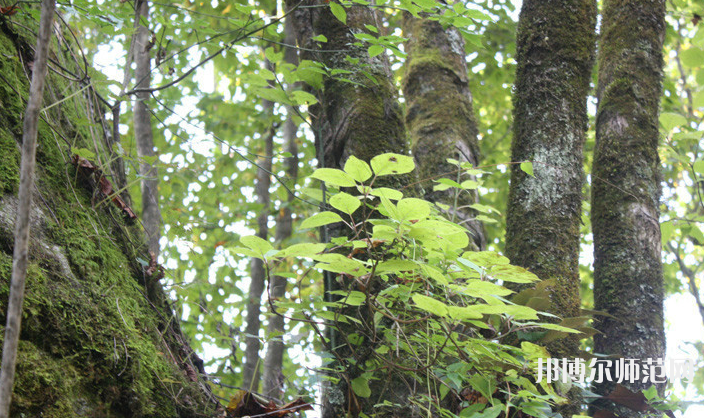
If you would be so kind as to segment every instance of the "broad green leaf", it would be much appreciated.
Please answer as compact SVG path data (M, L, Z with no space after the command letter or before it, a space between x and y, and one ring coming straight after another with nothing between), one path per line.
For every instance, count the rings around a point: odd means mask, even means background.
M379 44L375 45L371 45L368 49L368 53L371 58L375 57L381 54L385 51L385 47L382 45L377 45Z
M704 160L698 160L700 161L695 161L692 167L695 172L702 176L704 176Z
M459 321L463 321L473 319L481 319L484 315L476 310L471 307L449 306L447 307L448 313L448 317L454 320Z
M329 3L332 14L339 20L343 23L346 24L347 13L346 12L344 8L340 4L336 3L333 0Z
M502 286L486 281L475 279L470 279L462 286L463 290L463 293L473 297L480 298L489 295L506 296L512 294L514 292Z
M305 229L318 227L329 224L337 222L342 222L343 220L338 214L330 211L325 211L316 214L306 219L301 223L300 227Z
M296 257L307 257L315 255L325 250L326 245L322 243L298 243L290 246L284 249L277 253L277 257L287 257L291 256Z
M370 194L374 196L380 197L384 197L390 200L399 200L403 198L403 193L397 190L383 187L379 188L373 188Z
M354 212L362 205L359 199L345 192L341 192L331 197L329 201L330 205L342 212L346 213L351 215Z
M262 256L267 253L273 249L272 245L267 241L257 236L245 236L240 238L240 242L244 245L249 248L256 253L262 255Z
M364 398L368 398L371 394L371 390L368 384L368 380L365 376L361 376L354 379L350 382L352 389L356 395Z
M679 56L681 60L683 65L687 67L692 68L700 67L704 65L704 50L695 46L691 46L690 48L680 51Z
M291 94L291 98L294 104L299 105L313 105L319 102L316 97L310 93L306 92L302 90L295 90L290 93Z
M704 108L704 90L702 90L694 94L693 101L693 106L699 108ZM704 29L700 32L704 33Z
M338 169L328 168L318 168L309 176L318 179L324 182L329 185L337 186L342 187L354 187L355 183L354 179L348 174L343 171Z
M417 294L413 294L412 299L418 308L436 315L441 316L448 316L448 306L442 302L430 297L415 293Z
M427 201L415 198L406 198L401 200L397 204L397 212L399 217L398 221L420 220L425 219L430 213L430 207Z
M505 265L509 264L509 259L493 251L467 251L462 254L462 258L471 261L476 264L480 266L486 267L490 267L496 265Z
M372 175L371 169L367 163L359 159L354 156L350 156L345 163L344 167L344 171L348 174L355 180L361 183L369 179Z
M521 267L512 265L497 265L491 268L490 273L494 278L509 282L520 283L530 283L541 280L536 275Z
M665 131L668 132L672 130L673 128L678 127L684 125L687 121L685 117L680 114L676 113L668 112L663 112L660 116L660 123Z
M390 153L386 153L373 157L370 162L372 169L377 176L396 174L403 174L411 172L415 167L415 165L412 157L399 154Z
M533 163L529 161L525 161L521 163L520 164L520 169L529 175L534 177L533 167Z

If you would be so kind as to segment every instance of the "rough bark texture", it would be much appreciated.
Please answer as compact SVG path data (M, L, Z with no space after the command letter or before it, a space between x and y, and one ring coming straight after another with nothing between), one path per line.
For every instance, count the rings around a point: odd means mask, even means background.
M146 233L150 252L159 255L159 242L161 234L161 216L159 206L158 181L158 174L155 165L156 161L152 162L146 161L155 157L153 137L151 122L151 115L146 103L150 96L149 92L138 92L136 96L134 107L134 124L135 140L138 156L141 160L139 170L142 179L141 184L142 206L141 221ZM151 65L150 50L153 45L150 41L151 35L149 29L142 24L149 21L149 5L147 0L136 0L135 5L136 29L134 50L136 66L135 73L136 89L149 89L151 84Z
M595 327L603 333L595 335L595 352L636 359L659 358L664 357L663 300L663 281L659 219L659 207L661 174L657 149L659 138L658 109L662 86L663 42L665 31L665 0L612 0L604 2L601 43L599 53L598 104L595 159L593 169L592 220L595 251L594 293L596 309L609 313L614 317L600 317ZM649 384L625 384L632 390L645 389ZM612 387L607 384L597 387L599 393L607 393ZM634 411L622 411L628 416L634 416Z
M65 94L78 91L82 86L68 83L64 77L49 73L43 103L57 105L41 113L37 142L37 173L30 219L32 234L30 242L26 293L11 416L55 418L74 417L193 417L214 415L206 394L198 382L198 362L180 333L178 322L157 280L145 272L137 259L148 259L141 229L123 220L123 213L104 196L94 193L93 184L77 172L71 162L71 147L91 149L98 156L95 162L110 179L104 133L92 137L91 126L82 121L98 121L103 116L89 111L100 107L91 89L85 94L65 99ZM5 323L13 247L13 234L17 202L20 126L28 90L28 64L34 60L27 41L35 36L28 28L37 26L28 13L16 13L11 21L2 19L0 25L0 144L4 157L0 164L0 323ZM71 53L61 54L67 45L50 53L62 66L78 73L80 66L71 61Z
M517 32L517 68L514 98L514 131L505 252L511 263L527 268L544 280L552 280L553 284L548 289L551 305L550 312L564 318L580 316L580 280L578 266L583 180L583 145L587 128L586 101L594 55L596 11L596 0L525 0L522 7ZM571 336L551 343L548 348L553 357L574 358L578 351L578 340ZM578 401L574 400L560 409L568 417L579 412ZM523 161L532 161L534 176L527 175L518 165Z
M482 223L473 219L477 214L467 206L477 203L478 196L475 190L461 192L456 189L433 191L433 181L440 177L446 177L459 182L472 178L459 172L457 166L446 162L448 158L475 165L479 162L478 130L473 110L471 93L468 84L468 73L466 64L464 40L458 29L451 27L444 30L439 22L416 18L407 13L403 20L404 36L409 38L404 48L408 54L406 62L403 89L407 105L406 120L419 177L423 181L425 199L450 206L448 216L468 228L476 248L485 249L486 239Z
M247 390L258 392L262 363L259 352L261 345L259 338L259 333L261 326L261 301L267 278L264 262L258 258L252 258L251 263L245 334L245 360L243 370L243 385ZM261 206L257 218L257 231L256 236L265 240L269 237L268 221L270 212L270 196L273 144L273 138L275 134L275 129L272 125L263 137L264 145L261 158L258 159L258 164L255 191L257 202ZM265 118L271 115L273 108L273 103L265 100L263 104ZM272 67L267 60L266 67Z
M277 315L271 315L267 328L267 334L270 336L276 334L280 335L268 340L262 380L262 393L267 396L282 399L284 393L283 388L284 378L282 371L285 348L282 337L284 332L284 317ZM286 175L286 183L292 190L297 181L298 175L298 164L297 127L294 121L295 111L293 107L287 107L287 118L283 128L284 152L290 153L291 157L284 159L284 168ZM291 237L293 220L291 207L295 199L293 193L288 193L286 202L282 202L277 220L275 238L276 243L280 245ZM279 276L274 276L269 285L269 296L272 301L282 300L285 295L287 278ZM296 41L291 19L287 19L285 23L285 44L294 46ZM286 46L284 58L286 62L294 65L298 63L296 48Z
M324 63L327 68L351 71L341 76L353 82L334 77L324 77L322 90L318 92L319 103L311 111L318 149L318 159L323 167L342 168L348 157L353 155L365 161L385 152L408 154L409 148L406 139L404 121L385 54L370 58L365 45L353 45L359 42L354 33L371 33L364 24L382 27L371 7L355 6L346 8L346 24L335 18L329 9L312 0L307 0L293 14L298 44L316 52L303 56ZM409 399L416 382L408 382L392 371L369 383L372 394L369 398L357 397L349 386L349 381L359 376L366 361L371 358L374 343L366 329L338 323L338 332L332 332L330 342L339 360L327 366L340 371L333 376L339 379L338 383L329 382L324 389L322 411L323 418L337 418L345 416L357 416L362 412L370 416L384 417L411 416ZM403 188L413 183L412 176L385 176L374 185L403 189L406 195L414 195L414 188ZM370 313L359 310L344 313L358 317L370 330L374 327ZM353 333L364 338L353 353L346 338ZM323 34L328 39L323 45L324 52L310 37ZM385 400L402 407L379 407L375 409L374 405ZM333 280L326 280L326 290L336 290L337 283ZM332 237L349 232L330 228ZM358 60L362 67L353 63L349 60ZM298 2L288 1L292 8Z
M555 280L550 292L552 304L551 312L562 317L578 317L580 305L578 264L583 175L583 160L582 151L587 125L586 102L594 53L596 10L596 2L592 0L528 0L523 3L519 21L517 40L517 69L514 102L514 136L512 144L512 164L507 219L506 254L513 263L527 268L544 280ZM569 338L561 340L549 348L555 357L573 357L577 351L577 339ZM518 163L524 161L533 161L534 178L521 170Z

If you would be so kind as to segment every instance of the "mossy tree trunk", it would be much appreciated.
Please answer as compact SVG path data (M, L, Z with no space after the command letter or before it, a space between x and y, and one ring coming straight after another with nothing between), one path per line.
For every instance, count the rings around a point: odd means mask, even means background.
M454 26L444 29L439 22L413 17L406 12L403 19L404 36L408 37L405 47L408 56L406 61L403 88L407 105L406 120L418 173L424 187L424 196L427 200L449 206L447 216L469 229L476 248L485 249L486 239L482 223L474 219L476 213L469 206L478 202L476 189L463 191L452 189L441 191L433 191L434 181L441 177L447 177L460 183L471 178L458 169L457 165L448 163L448 158L477 165L480 157L477 139L478 129L473 110L471 93L469 89L464 38Z
M30 249L25 301L11 416L55 418L78 416L103 417L206 417L215 414L209 392L198 376L203 366L185 341L171 307L159 283L158 269L154 265L144 268L141 262L149 260L143 233L108 196L102 194L108 181L112 179L107 141L110 129L100 129L103 114L94 113L101 106L94 91L88 87L85 94L64 96L85 87L68 81L66 77L51 73L47 80L38 134L36 186L31 213ZM0 142L5 154L0 165L3 180L0 192L0 323L4 324L10 277L17 198L20 127L28 91L33 35L31 29L37 26L29 13L16 13L11 21L2 18L0 28ZM82 66L72 60L80 52L62 53L68 45L53 43L51 57L59 62L58 67L82 75ZM72 149L82 149L95 156L81 168L76 167Z
M364 33L374 35L365 25L381 27L377 14L372 8L361 6L346 7L346 24L337 19L328 8L312 0L306 0L293 13L298 44L312 52L302 56L322 63L329 69L348 70L341 76L353 82L334 76L324 77L322 88L316 93L320 103L311 110L320 166L340 169L351 155L368 162L377 155L389 152L409 155L403 115L399 104L388 61L384 53L372 58L354 34ZM380 417L411 416L408 412L400 412L409 406L414 382L407 381L393 371L382 370L378 379L370 379L371 396L367 398L357 396L348 384L371 365L366 363L373 358L374 339L383 333L373 322L371 313L358 310L346 311L340 313L357 317L364 325L336 324L338 331L330 333L330 342L337 360L327 367L338 370L334 377L340 380L336 383L328 382L323 395L322 418L357 417L360 413ZM412 183L411 176L390 176L379 178L375 185L402 189L405 195L415 195L414 187L403 188ZM340 285L331 274L326 280L326 291L338 290ZM383 401L402 406L375 409L374 405ZM329 235L334 237L350 232L329 227ZM327 40L322 47L310 38L323 34ZM352 335L360 337L362 343L350 344ZM289 2L291 8L298 2Z
M595 335L595 352L643 360L650 358L656 359L664 357L663 280L659 218L660 183L661 179L658 151L659 133L658 110L662 86L663 44L665 33L665 0L606 0L604 4L601 41L599 50L598 107L596 126L596 148L593 168L592 219L595 250L594 295L596 308L613 316L599 318L595 326L602 334ZM624 384L633 390L645 389L650 383ZM608 393L614 385L607 383L596 388L599 393ZM634 411L623 411L628 416L634 416Z
M549 289L551 304L550 312L561 317L577 317L580 312L580 283L578 264L583 180L583 145L587 128L586 103L594 54L596 11L596 0L525 0L521 10L517 33L517 68L514 98L514 131L505 252L511 263L527 268L544 280L553 281ZM552 343L548 348L554 357L574 358L578 350L577 338L566 338ZM534 177L521 170L519 162L532 161ZM576 413L579 408L572 404L566 413Z

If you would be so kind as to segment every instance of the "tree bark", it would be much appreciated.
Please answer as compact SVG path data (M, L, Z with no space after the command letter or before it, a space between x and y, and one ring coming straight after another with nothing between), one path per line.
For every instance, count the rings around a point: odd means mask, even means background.
M263 381L262 393L267 396L282 400L284 394L283 387L284 377L282 373L285 346L282 338L284 331L284 317L275 314L270 317L267 329L268 336L279 334L268 339L266 356L264 362ZM287 106L287 118L283 127L284 152L289 152L291 156L284 159L284 168L286 175L286 182L292 191L298 179L298 164L297 127L294 121L296 111L293 107ZM293 224L292 207L296 197L289 191L286 202L282 202L276 224L275 241L280 245L291 237ZM268 297L274 302L280 300L285 296L287 281L285 277L275 275L271 280ZM285 23L285 45L295 45L296 41L291 19L287 19ZM298 63L297 52L294 47L285 47L284 58L286 62L294 65Z
M594 53L596 5L593 0L550 1L529 0L523 3L519 21L517 45L517 68L514 105L514 138L512 144L511 180L507 216L506 254L512 263L527 268L544 280L555 280L550 295L553 313L563 317L579 316L580 303L578 263L583 179L583 158L582 151L587 125L586 101ZM551 347L551 353L556 356L575 356L577 349L576 339L567 339ZM524 161L532 161L534 176L525 173L518 164Z
M137 92L134 107L134 129L137 154L140 160L139 172L142 177L141 184L142 206L142 221L147 237L150 252L158 257L159 251L159 242L161 234L161 216L159 207L158 180L158 173L155 165L157 160L151 161L155 156L153 136L150 111L146 103L150 96L149 92ZM135 7L136 31L134 53L136 65L135 73L136 89L148 89L151 84L151 65L150 50L153 45L150 41L151 32L145 25L149 20L149 7L148 0L135 0Z
M551 303L550 312L561 317L575 317L580 315L580 280L578 266L582 206L583 164L582 150L587 128L586 102L594 56L596 9L595 0L525 0L521 10L517 34L517 65L514 101L514 131L505 252L511 263L527 268L544 280L554 281L548 290ZM578 351L578 340L573 336L550 343L548 349L553 357L575 358ZM520 169L520 162L532 161L534 177ZM578 413L579 407L574 402L561 411L568 416Z
M601 41L599 50L598 107L596 126L596 146L593 171L592 208L591 218L594 236L594 288L595 308L614 316L599 317L595 327L602 333L595 336L595 352L640 360L664 358L663 279L659 217L660 182L661 178L658 153L659 131L658 109L662 86L663 44L665 33L665 0L606 0L604 4ZM611 382L596 386L598 393L607 394L613 387ZM623 383L631 390L645 389L650 383ZM627 416L634 416L634 412L628 410Z
M418 174L424 185L424 196L426 200L447 205L451 208L447 211L448 217L468 228L476 249L484 249L486 245L485 231L481 222L475 220L476 212L468 206L478 202L477 190L464 190L450 189L443 191L434 191L432 181L440 177L450 178L460 183L465 180L474 180L455 165L447 162L448 158L477 165L480 157L477 139L478 130L472 104L472 96L469 90L464 38L454 26L444 30L439 22L413 17L406 12L403 19L404 35L408 37L405 48L408 55L406 61L403 88L407 105L406 120Z

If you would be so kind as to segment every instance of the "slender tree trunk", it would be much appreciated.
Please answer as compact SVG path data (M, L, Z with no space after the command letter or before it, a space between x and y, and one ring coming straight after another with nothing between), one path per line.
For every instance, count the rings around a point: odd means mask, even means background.
M284 330L284 317L275 314L270 317L267 329L268 336L279 334L268 340L266 355L264 362L263 381L262 393L267 396L279 399L283 398L283 386L284 378L282 371L285 348L282 337ZM295 109L289 106L287 110L287 118L283 128L284 152L290 153L291 157L285 158L284 163L287 183L292 190L298 179L298 164L297 127L294 121ZM281 244L291 236L293 219L291 206L296 198L292 193L288 193L286 202L282 202L277 220L275 238L276 243ZM273 276L269 289L269 296L273 302L280 300L285 296L287 279L280 276ZM287 19L285 23L285 45L295 45L296 41L291 19ZM296 65L298 61L296 48L292 47L285 47L285 62Z
M595 250L594 295L596 309L614 316L599 318L596 327L602 334L595 335L595 352L632 359L663 358L665 349L663 315L663 279L659 217L660 182L661 178L658 153L659 131L658 112L662 86L663 44L665 33L665 0L606 0L604 4L601 41L599 50L598 103L595 158L593 167L592 220ZM623 383L631 390L645 389L650 383ZM608 393L614 385L608 382L596 387L599 393ZM626 416L634 416L634 412L628 411Z
M477 140L478 130L473 110L471 93L469 87L463 37L455 27L443 29L441 23L405 14L403 21L404 35L408 37L405 48L408 55L406 62L403 89L407 105L406 120L419 176L425 187L424 197L428 200L450 206L448 216L468 228L477 249L485 249L486 239L482 223L473 219L477 213L467 206L477 203L478 196L475 190L460 191L456 189L433 191L433 181L439 176L461 181L474 179L459 171L457 165L446 162L448 158L477 165L480 155Z
M245 335L246 346L245 351L245 362L243 370L243 386L250 391L258 392L262 364L259 352L261 345L259 338L259 333L261 326L260 316L261 312L261 299L266 283L266 270L263 261L257 258L252 258L250 274L250 284L248 296ZM276 130L272 124L264 137L264 145L263 154L258 161L257 177L255 191L257 198L257 202L261 207L257 219L257 229L256 236L268 241L269 232L268 225L270 206L270 196L273 144L273 140ZM264 115L270 116L273 110L273 103L269 101L264 101ZM265 65L270 66L268 60Z
M514 101L514 135L512 146L511 180L507 215L506 254L512 263L528 269L544 280L554 281L549 288L551 303L550 312L561 317L577 317L580 312L580 281L578 269L582 199L582 187L584 179L582 150L587 128L587 114L586 103L594 54L596 11L596 0L525 0L522 7L517 32L517 68ZM574 358L578 351L578 340L572 336L553 342L548 348L554 357ZM534 177L520 169L519 162L532 161ZM578 412L579 407L573 403L561 412L569 415Z
M351 155L368 162L375 156L387 152L409 154L403 117L397 98L397 93L385 54L370 57L366 46L360 45L354 33L371 33L364 25L381 26L373 9L362 6L346 7L346 25L331 14L330 7L319 7L317 2L307 0L294 13L294 24L299 45L316 52L304 55L323 63L327 68L349 70L345 76L353 83L334 77L324 77L323 87L318 93L319 104L311 110L318 152L318 159L323 167L341 168ZM393 371L379 379L370 381L371 396L367 398L356 396L348 383L362 373L362 366L372 355L374 343L366 330L375 328L371 318L365 318L363 313L356 311L345 312L356 317L366 325L336 324L329 334L336 361L326 367L339 371L332 374L337 383L329 382L323 387L322 418L336 418L364 413L370 416L397 416L399 409L407 410L414 382L407 382ZM413 183L410 176L391 176L378 179L376 186L384 185L398 189ZM351 334L359 335L366 339L352 352L345 337ZM326 292L339 289L340 285L330 275L326 275ZM383 401L402 406L400 408L374 408L374 405ZM327 40L321 48L310 37L323 34ZM329 228L323 235L338 236L346 233L339 229ZM414 195L416 190L410 187L403 190L405 195ZM364 73L355 65L350 60L358 60L364 67ZM289 0L289 8L298 3Z
M10 292L7 310L7 318L2 351L2 366L0 370L0 418L9 418L10 405L12 396L22 317L28 260L30 231L30 213L34 186L36 148L39 117L42 105L45 80L47 72L47 59L52 31L55 0L42 0L40 22L29 97L23 123L21 168L16 223Z
M142 202L142 222L147 236L149 249L156 257L159 253L159 243L161 231L161 216L159 206L158 181L158 174L155 165L156 161L151 161L155 156L151 119L151 115L146 103L150 96L149 92L138 92L136 96L134 108L134 130L138 156L141 161L140 166ZM148 0L136 0L135 4L136 30L134 53L136 65L135 75L136 89L149 89L151 82L151 65L150 50L153 44L150 42L151 34L148 28L144 24L149 21L149 7Z

